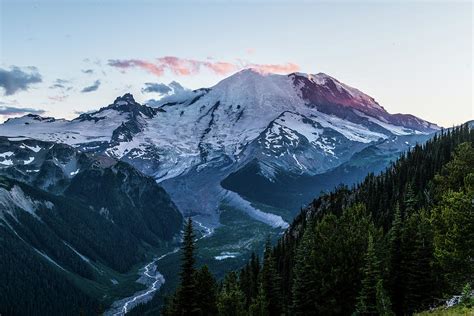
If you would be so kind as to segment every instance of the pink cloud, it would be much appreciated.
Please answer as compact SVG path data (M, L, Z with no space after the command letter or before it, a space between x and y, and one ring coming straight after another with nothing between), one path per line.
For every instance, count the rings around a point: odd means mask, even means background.
M256 69L259 71L267 73L290 73L299 71L300 69L299 65L298 65L294 63L287 63L285 64L252 64L248 65L248 67Z
M216 62L212 63L206 62L204 65L215 73L221 75L225 75L233 72L239 69L240 68L236 65L231 63L225 62Z
M190 75L198 73L203 62L195 60L189 59L182 59L177 57L171 56L164 56L166 57L157 58L158 63L161 67L166 68L178 75L185 75L183 76Z
M188 76L198 74L201 70L206 69L219 75L226 75L244 68L253 68L263 72L288 73L297 71L301 68L296 64L292 63L280 64L253 64L238 62L240 63L234 63L222 61L216 61L208 59L204 61L192 59L185 59L173 56L157 57L155 62L151 62L137 59L121 60L109 60L108 63L111 66L122 69L135 68L140 68L157 76L163 76L166 70L167 70L178 76Z
M108 64L111 66L123 69L138 67L143 69L153 74L158 76L162 76L164 73L164 69L158 65L146 61L135 59L131 59L129 60L109 60Z

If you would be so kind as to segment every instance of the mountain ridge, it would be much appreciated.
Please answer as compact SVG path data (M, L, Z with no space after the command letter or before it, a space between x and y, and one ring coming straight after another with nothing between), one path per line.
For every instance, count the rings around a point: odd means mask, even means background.
M207 184L212 199L219 199L209 204L212 209L206 208L200 212L212 217L216 216L220 199L215 196L227 196L219 183L232 173L241 169L256 158L265 169L270 182L273 174L285 173L293 177L322 174L350 160L353 155L371 145L382 141L392 145L395 150L400 138L413 145L440 129L436 125L409 115L390 114L371 97L325 74L314 75L298 73L279 75L246 69L224 79L210 88L191 90L176 86L175 94L164 97L151 106L138 104L130 93L116 99L113 103L94 112L90 112L70 121L27 116L9 120L0 126L0 136L24 136L68 144L82 151L106 155L130 163L146 174L152 176L165 187L184 214L195 213L190 207L192 200L200 199L191 192L183 193L182 179L192 187L192 183Z

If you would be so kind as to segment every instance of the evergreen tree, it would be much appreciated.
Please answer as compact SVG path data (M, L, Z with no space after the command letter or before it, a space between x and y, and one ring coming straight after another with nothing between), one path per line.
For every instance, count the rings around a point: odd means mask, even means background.
M404 200L405 210L404 217L406 217L413 212L414 212L418 202L415 192L412 185L408 183L407 187Z
M403 252L404 256L402 264L402 268L404 276L404 296L403 309L404 313L411 313L429 307L433 296L434 284L432 268L433 256L432 229L428 213L424 210L414 213L408 218L403 238L404 242Z
M249 295L251 298L255 298L259 292L260 289L259 282L260 264L258 256L253 252L252 253L250 263L249 271L250 285L250 291Z
M377 286L381 279L380 277L379 262L376 255L374 242L371 233L368 240L368 246L367 251L365 257L365 264L363 270L362 287L358 296L357 311L358 314L367 315L378 315L377 301Z
M260 285L258 288L258 292L249 309L249 315L252 316L270 316L269 311L268 301L266 299L263 287L260 283Z
M315 268L313 263L314 249L314 242L312 238L314 233L310 226L305 231L301 242L298 248L293 273L293 300L292 311L294 315L317 315L314 298L317 296L317 290L316 277L313 272Z
M247 311L253 299L251 284L251 278L250 263L247 263L244 268L243 267L240 271L239 278L239 285L245 297L245 305Z
M260 276L263 289L266 301L268 304L268 311L270 315L280 315L282 310L282 306L281 305L282 301L280 283L280 278L277 270L275 264L275 260L272 254L271 244L269 238L267 240L265 248L263 265Z
M164 301L161 311L161 315L164 316L175 316L179 315L177 309L177 304L176 295L174 294L170 296L165 296ZM134 310L131 311L135 311L135 308Z
M383 285L383 280L379 279L376 286L376 291L377 311L379 316L393 316L395 315L392 309L391 301L389 296L386 292Z
M196 283L194 278L195 274L195 260L194 256L195 246L195 236L193 232L193 226L192 219L189 217L185 227L183 238L182 253L181 273L180 271L181 282L177 292L176 309L179 315L196 315L198 306L196 298Z
M237 279L237 275L235 272L231 272L226 275L223 283L222 288L218 296L218 300L217 304L219 313L219 315L234 316L246 316L244 300L245 301L244 293L241 290Z
M197 271L195 275L196 291L196 298L198 309L199 315L206 316L210 316L217 315L217 284L213 276L206 265L204 265Z
M452 161L447 164L440 175L436 177L435 181L440 189L437 190L439 202L432 211L432 220L434 227L434 252L436 259L436 263L444 277L445 283L451 293L456 293L465 284L472 281L472 275L474 275L474 266L472 262L474 255L474 203L473 199L474 193L474 147L469 143L462 143L455 151Z
M395 210L394 217L388 238L389 258L389 292L392 298L394 311L398 314L402 314L404 292L403 287L402 261L403 256L402 251L402 244L403 224L400 209L397 203Z

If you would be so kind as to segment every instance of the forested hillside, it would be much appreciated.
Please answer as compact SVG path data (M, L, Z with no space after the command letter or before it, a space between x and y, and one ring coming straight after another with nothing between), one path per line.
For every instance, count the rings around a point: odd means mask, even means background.
M298 217L273 249L268 242L261 265L256 255L239 273L230 272L219 286L202 287L204 281L212 285L214 281L205 268L198 270L194 269L192 234L189 222L187 243L183 248L182 283L163 310L163 315L181 315L191 311L199 315L321 315L406 315L441 304L454 294L459 294L473 283L474 266L474 131L467 125L442 132L425 144L416 147L401 157L380 175L369 174L362 183L352 188L342 187L313 201Z
M84 154L66 145L27 139L11 140L0 136L0 153L9 163L0 170L0 315L98 315L114 300L144 287L135 282L137 267L150 257L150 253L164 249L172 242L182 227L182 216L166 192L151 178L146 176L126 163L105 157Z

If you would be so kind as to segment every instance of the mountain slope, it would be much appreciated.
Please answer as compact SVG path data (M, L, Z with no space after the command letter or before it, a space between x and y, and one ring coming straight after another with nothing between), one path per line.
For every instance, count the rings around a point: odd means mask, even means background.
M429 308L434 312L459 304L450 314L468 311L472 304L471 285L473 281L474 231L474 130L465 124L437 134L423 145L419 145L408 151L378 175L369 174L361 183L351 188L344 186L317 198L301 212L273 249L268 238L266 243L262 263L254 254L242 269L228 272L218 290L200 289L205 297L210 297L205 306L198 300L189 299L197 309L204 309L208 306L216 306L219 315L229 315L229 306L251 316L257 309L259 314L274 315L412 315ZM161 310L177 316L191 304L179 301L179 289L166 301ZM149 304L136 311L143 314L156 311L156 306ZM198 284L199 278L193 280Z
M232 75L210 88L191 91L180 89L180 93L150 103L153 107L137 104L130 94L117 98L114 103L95 112L84 114L71 121L29 116L9 120L0 126L0 136L24 136L70 144L86 152L101 153L130 163L143 172L152 176L165 187L184 214L200 214L210 223L217 223L218 206L229 194L219 183L231 174L244 170L249 163L257 163L259 171L251 177L264 176L270 184L278 184L275 175L293 178L305 178L324 174L350 161L356 154L373 145L385 142L384 146L393 159L406 148L405 141L411 146L426 139L439 128L435 125L409 115L389 114L371 97L324 74L313 75L297 73L286 75L269 74L247 69ZM203 195L208 197L204 207L196 211L195 202L201 200ZM290 207L307 203L307 199L294 197L295 201ZM321 190L331 189L334 183L325 186L321 181ZM388 160L384 158L374 165L384 166ZM338 179L343 183L352 179ZM257 197L256 201L263 202L263 198Z
M112 281L145 260L150 249L161 249L179 233L182 223L182 216L164 190L151 178L144 175L129 165L109 157L93 156L79 152L67 145L28 139L11 139L0 137L0 191L0 248L7 259L0 262L1 279L9 281L1 287L0 312L14 315L44 313L57 314L59 310L79 313L82 309L90 314L109 303L111 298L103 293L121 285L118 281ZM48 289L33 297L34 293L30 289L37 286ZM14 263L21 258L24 263L34 264L34 268L28 270L27 265Z

